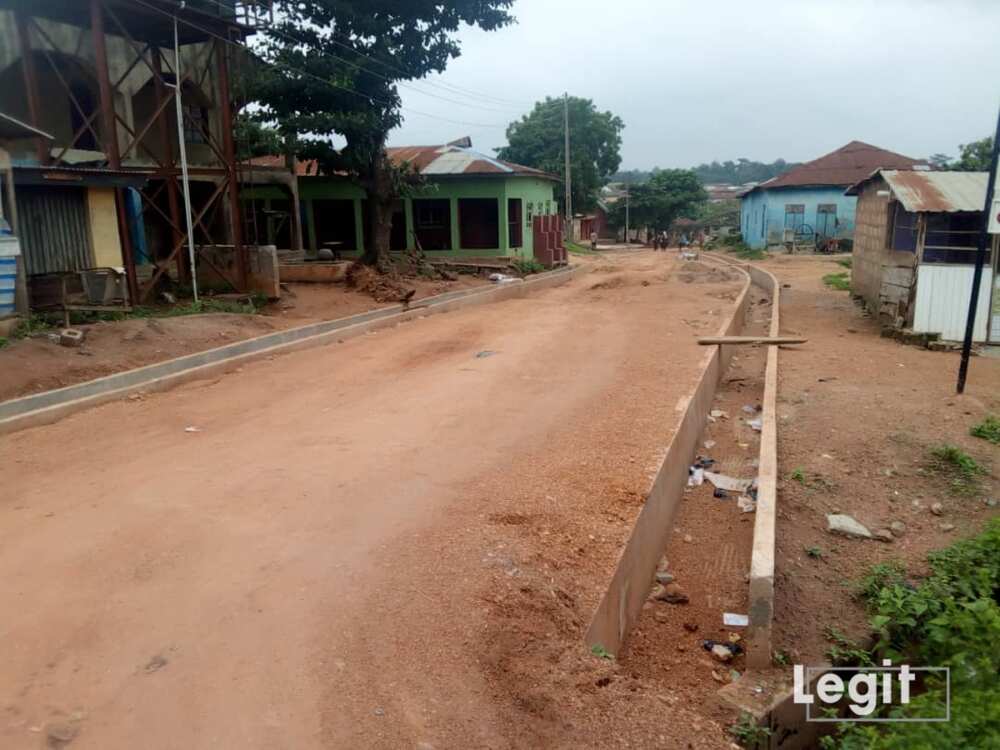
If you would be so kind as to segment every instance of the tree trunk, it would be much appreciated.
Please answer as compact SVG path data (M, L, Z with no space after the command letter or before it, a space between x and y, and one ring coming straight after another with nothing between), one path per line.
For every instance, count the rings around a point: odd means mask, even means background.
M366 182L369 210L369 224L366 228L366 247L361 259L364 264L374 267L381 273L389 273L393 270L390 255L390 246L393 211L395 196L392 187L393 183L390 172L391 168L383 152L371 162L369 178Z

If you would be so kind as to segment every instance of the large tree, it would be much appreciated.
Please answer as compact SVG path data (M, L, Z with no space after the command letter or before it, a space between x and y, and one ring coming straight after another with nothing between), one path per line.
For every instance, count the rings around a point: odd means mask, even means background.
M569 96L568 102L573 210L587 211L595 206L599 189L620 165L621 132L624 127L622 120L610 112L599 112L592 100ZM559 97L537 102L531 112L507 127L508 145L497 150L499 158L556 174L563 174L565 162L564 114L564 97Z
M989 171L991 162L993 145L993 136L988 136L979 140L959 146L960 155L958 160L950 163L947 168L956 171Z
M364 262L389 271L389 249L393 203L414 181L414 171L389 161L385 149L388 133L402 122L402 114L397 82L420 79L430 73L443 71L450 60L461 54L455 34L463 24L493 31L514 21L509 11L512 0L275 0L275 24L263 30L263 40L256 50L268 66L256 96L261 108L256 116L260 121L276 123L281 138L300 158L317 159L324 173L347 172L367 191L370 209L368 231L373 240L363 255ZM342 148L334 147L334 136L344 139Z
M630 187L628 200L629 210L629 223L631 227L646 227L656 232L669 229L676 218L698 218L707 202L708 195L693 170L669 169L655 171L647 182ZM619 199L609 217L612 226L621 227L625 225L625 199Z

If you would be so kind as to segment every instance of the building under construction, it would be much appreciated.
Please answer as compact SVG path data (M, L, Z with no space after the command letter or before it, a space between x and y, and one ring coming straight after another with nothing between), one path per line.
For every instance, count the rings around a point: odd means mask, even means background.
M190 283L189 224L199 267L207 266L237 290L248 288L248 257L241 224L234 119L239 96L238 83L248 61L241 45L268 4L209 0L0 0L0 112L33 128L32 134L0 142L0 148L9 151L14 190L4 192L4 211L20 241L24 272L29 281L99 268L123 268L127 304L148 301L164 283L183 288ZM183 164L187 163L190 213L186 209Z

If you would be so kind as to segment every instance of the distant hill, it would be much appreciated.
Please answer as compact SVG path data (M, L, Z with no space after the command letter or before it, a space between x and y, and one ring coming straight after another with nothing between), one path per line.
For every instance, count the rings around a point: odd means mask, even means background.
M799 163L787 162L780 158L771 163L763 163L741 158L734 161L714 162L697 165L692 169L703 184L711 184L722 183L742 185L748 182L762 182L800 165ZM623 170L611 176L610 182L638 183L645 182L656 168L652 170Z

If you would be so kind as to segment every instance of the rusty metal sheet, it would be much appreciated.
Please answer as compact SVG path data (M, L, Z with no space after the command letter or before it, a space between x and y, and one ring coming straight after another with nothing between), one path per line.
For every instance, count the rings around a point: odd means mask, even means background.
M928 212L932 213L984 211L988 175L984 172L948 172L883 170L879 173L887 182L896 198L908 212Z

